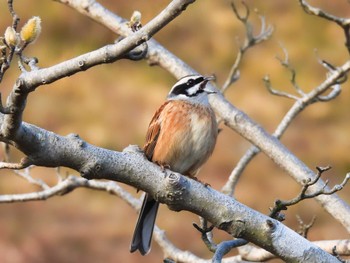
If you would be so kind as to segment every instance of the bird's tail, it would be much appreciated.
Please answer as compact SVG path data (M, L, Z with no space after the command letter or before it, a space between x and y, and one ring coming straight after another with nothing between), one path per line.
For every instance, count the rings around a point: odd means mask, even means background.
M130 248L130 252L135 252L133 251L139 250L142 255L146 255L150 251L151 245L151 241L159 204L156 200L146 193L143 202L135 229Z

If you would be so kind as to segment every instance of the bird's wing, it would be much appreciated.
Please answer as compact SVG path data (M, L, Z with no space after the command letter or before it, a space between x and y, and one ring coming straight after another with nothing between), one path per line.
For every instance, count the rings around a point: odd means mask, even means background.
M145 144L143 148L146 156L149 160L152 160L153 155L156 144L161 130L161 126L160 117L163 110L170 101L166 101L165 103L161 105L157 111L155 113L149 125L148 130L146 136L146 140Z

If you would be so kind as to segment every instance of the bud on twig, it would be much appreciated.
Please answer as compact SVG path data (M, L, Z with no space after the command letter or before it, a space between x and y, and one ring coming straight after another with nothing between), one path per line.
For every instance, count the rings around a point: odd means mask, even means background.
M134 11L130 19L129 25L133 32L137 31L142 27L141 22L141 14L138 10Z
M14 47L18 45L19 41L18 37L16 33L16 32L13 27L7 27L6 31L5 32L4 37L6 44L10 47Z
M22 27L20 34L22 41L23 41L27 44L32 43L37 39L41 31L41 21L40 17L35 16L28 20L26 24Z

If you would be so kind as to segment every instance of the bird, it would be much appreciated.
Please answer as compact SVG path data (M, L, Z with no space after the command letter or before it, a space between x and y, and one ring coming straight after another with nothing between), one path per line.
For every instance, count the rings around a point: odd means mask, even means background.
M212 76L207 77L197 74L195 75L189 75L179 79L171 89L165 102L158 108L150 122L146 135L146 141L144 145L143 150L147 159L155 163L163 168L165 167L171 170L197 180L196 175L200 167L206 162L213 152L216 142L218 130L215 114L209 103L208 96L217 92L212 88L207 86L208 82L215 78ZM135 229L130 247L130 253L138 250L143 255L148 254L151 248L151 241L159 204L150 194L145 193L142 205Z

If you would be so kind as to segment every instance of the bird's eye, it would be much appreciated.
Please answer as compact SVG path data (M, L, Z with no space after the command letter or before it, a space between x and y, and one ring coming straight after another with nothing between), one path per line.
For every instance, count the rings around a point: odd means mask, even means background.
M192 86L193 85L195 81L193 79L189 79L187 82L187 86Z

